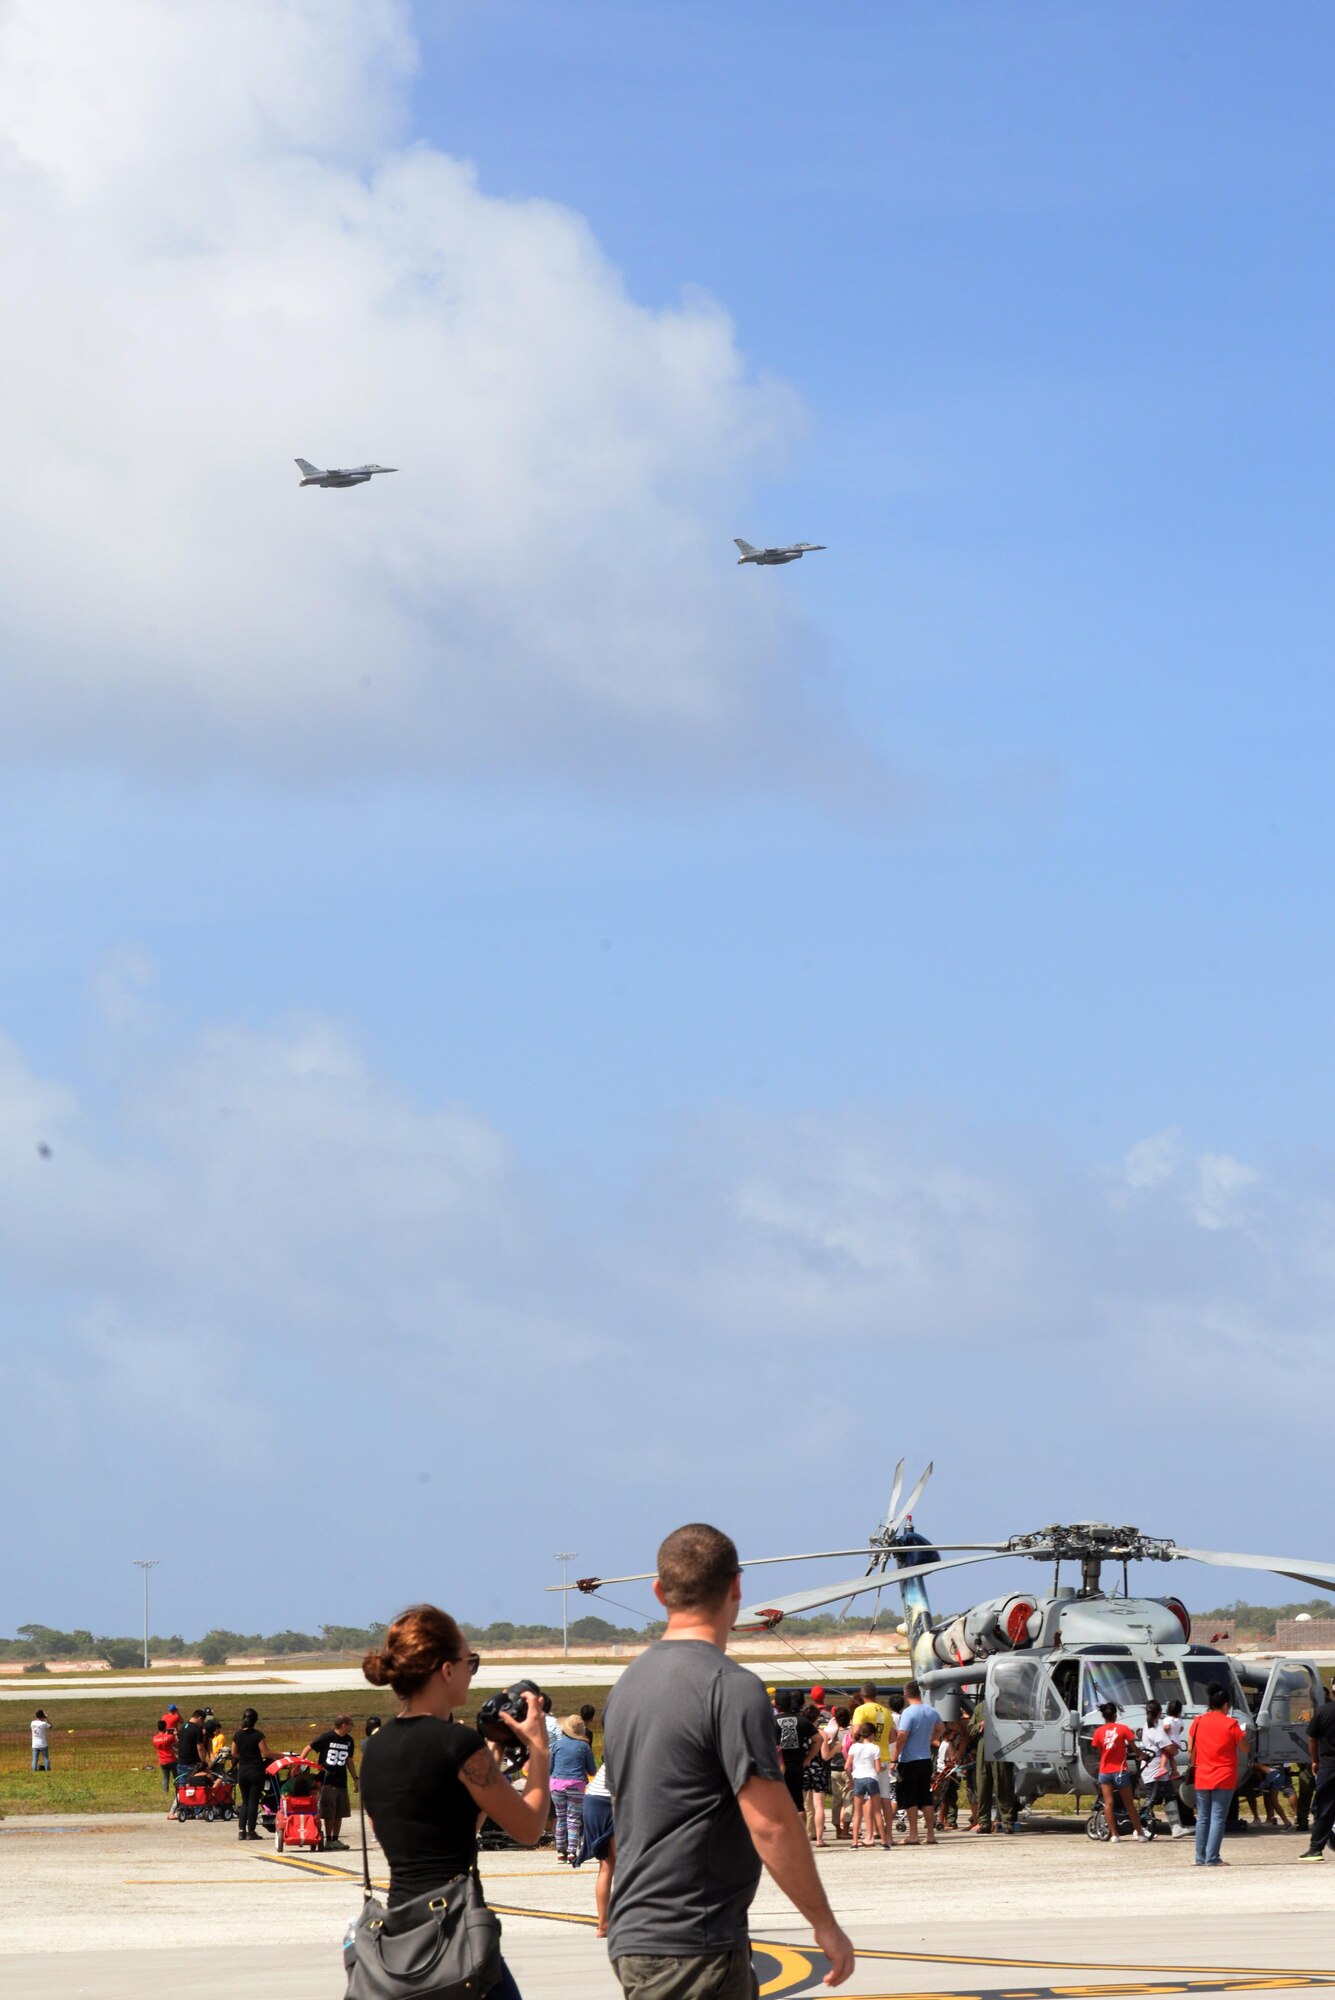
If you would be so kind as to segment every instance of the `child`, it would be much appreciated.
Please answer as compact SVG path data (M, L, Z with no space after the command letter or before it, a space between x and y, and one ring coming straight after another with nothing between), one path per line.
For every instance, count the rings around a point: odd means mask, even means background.
M871 1723L862 1723L854 1733L848 1756L848 1768L852 1783L853 1801L852 1843L855 1849L861 1846L872 1847L876 1845L876 1802L879 1798L879 1774L881 1762L877 1731ZM864 1828L867 1838L861 1838Z
M1141 1753L1136 1743L1134 1731L1117 1721L1118 1707L1110 1701L1100 1705L1102 1725L1092 1733L1092 1746L1100 1755L1098 1778L1109 1840L1114 1843L1119 1840L1115 1811L1115 1800L1119 1798L1130 1821L1137 1841L1148 1841L1154 1836L1143 1827L1133 1797L1134 1772L1129 1768L1129 1759L1139 1760Z

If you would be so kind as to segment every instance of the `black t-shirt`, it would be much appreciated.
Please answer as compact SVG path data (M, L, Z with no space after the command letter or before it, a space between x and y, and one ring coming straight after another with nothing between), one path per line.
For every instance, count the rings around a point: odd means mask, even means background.
M361 1798L390 1866L390 1907L432 1891L472 1869L476 1864L478 1806L457 1776L462 1766L485 1744L476 1730L430 1716L410 1716L388 1720L362 1747Z
M234 1741L239 1776L250 1778L262 1775L264 1770L264 1761L260 1746L263 1739L261 1730L253 1728L240 1728L235 1732Z
M780 1749L785 1770L800 1768L807 1762L810 1748L816 1733L813 1726L805 1716L786 1714L777 1718L778 1745Z
M178 1733L177 1746L177 1762L197 1766L202 1760L205 1731L202 1723L195 1721L188 1721Z
M1316 1741L1318 1763L1324 1767L1335 1765L1335 1700L1327 1700L1316 1712L1309 1727L1309 1735Z
M311 1747L318 1756L324 1783L347 1789L348 1781L347 1764L355 1749L355 1738L350 1734L329 1730L312 1740Z

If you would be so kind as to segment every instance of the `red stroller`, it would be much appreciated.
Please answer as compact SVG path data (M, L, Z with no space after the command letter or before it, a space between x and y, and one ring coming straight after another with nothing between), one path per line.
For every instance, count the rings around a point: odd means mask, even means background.
M278 1809L275 1824L275 1846L279 1853L289 1848L319 1852L323 1845L323 1832L319 1816L319 1767L295 1756L285 1755L275 1760L266 1767L268 1775L277 1781L279 1788ZM304 1774L301 1783L292 1777L293 1773ZM309 1774L311 1782L304 1782L305 1774Z
M179 1782L177 1788L177 1819L230 1820L235 1816L233 1779L226 1774L201 1768Z

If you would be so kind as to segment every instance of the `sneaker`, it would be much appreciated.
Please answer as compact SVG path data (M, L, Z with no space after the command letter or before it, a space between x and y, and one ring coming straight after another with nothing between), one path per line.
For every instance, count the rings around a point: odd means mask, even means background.
M1170 1829L1170 1835L1173 1840L1184 1837L1189 1837L1193 1834L1193 1829L1180 1825Z
M1118 1834L1114 1833L1109 1838L1111 1844L1119 1844L1122 1837Z
M1144 1830L1135 1833L1134 1838L1138 1841L1148 1844L1153 1841L1154 1837L1153 1833Z
M1300 1861L1320 1861L1324 1859L1323 1850L1309 1848L1295 1857Z

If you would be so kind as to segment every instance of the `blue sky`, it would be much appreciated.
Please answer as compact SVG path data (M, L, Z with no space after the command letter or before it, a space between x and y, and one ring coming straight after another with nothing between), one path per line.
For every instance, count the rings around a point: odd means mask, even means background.
M2 14L6 265L24 305L2 342L10 445L31 472L0 503L7 543L0 941L6 1046L0 1217L6 1397L47 1415L15 1440L0 1482L30 1523L0 1619L132 1625L135 1555L205 1533L237 1583L220 1606L183 1561L158 1571L165 1624L187 1630L363 1617L426 1593L469 1615L539 1616L551 1542L603 1568L638 1567L677 1518L713 1512L749 1543L843 1542L874 1518L900 1452L937 1460L933 1529L989 1534L1094 1513L1203 1545L1327 1553L1267 1469L1318 1448L1335 1280L1329 868L1330 167L1328 11L1212 5L798 6L239 4L226 20L18 0ZM271 1479L294 1420L373 1505L323 1514L283 1508ZM370 490L298 493L295 452L402 466ZM731 535L825 541L829 552L776 572L733 568ZM1137 1450L1102 1463L1099 1410L1126 1408ZM1195 1478L1200 1442L1247 1480ZM212 1419L187 1453L176 1432L197 1401ZM509 1548L500 1579L476 1530Z

